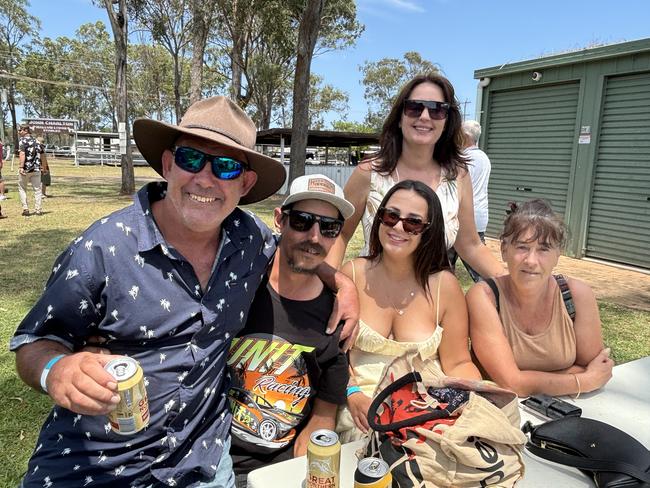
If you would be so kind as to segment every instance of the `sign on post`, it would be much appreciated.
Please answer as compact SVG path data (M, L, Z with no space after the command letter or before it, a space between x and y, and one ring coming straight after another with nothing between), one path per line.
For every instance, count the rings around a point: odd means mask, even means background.
M119 147L119 151L120 155L127 155L127 145L126 130L126 126L125 122L118 122Z
M78 121L70 119L56 119L34 118L32 119L27 119L26 123L36 131L41 131L45 133L68 133L75 132Z

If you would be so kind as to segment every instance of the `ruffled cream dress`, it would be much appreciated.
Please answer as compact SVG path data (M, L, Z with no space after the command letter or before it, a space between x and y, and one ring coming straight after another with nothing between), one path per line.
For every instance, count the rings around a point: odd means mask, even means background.
M419 354L420 358L441 375L443 374L438 355L438 348L442 339L443 329L439 323L439 307L440 285L441 280L439 277L436 302L436 328L427 340L419 342L401 342L385 337L373 329L362 320L359 320L359 333L354 345L349 353L350 366L354 374L356 383L364 394L371 398L375 396L377 387L384 376L387 368L397 357L413 353ZM363 432L356 428L349 410L347 406L339 408L335 430L339 435L341 443L345 443L360 439L364 436ZM354 264L352 262L353 279L355 282Z

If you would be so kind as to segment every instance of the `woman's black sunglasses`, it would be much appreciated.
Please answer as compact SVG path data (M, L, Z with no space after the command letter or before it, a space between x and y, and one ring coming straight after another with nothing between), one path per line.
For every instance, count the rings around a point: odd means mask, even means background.
M318 222L321 235L327 238L337 238L342 229L344 221L337 218L323 216L303 211L287 208L282 210L282 213L289 216L289 225L294 231L301 232L306 232L311 229L315 222Z
M377 213L377 217L382 224L392 228L396 226L398 222L402 221L402 227L407 234L417 235L423 232L430 224L429 222L423 222L420 218L414 217L404 217L403 219L397 211L383 207L380 207Z
M245 163L226 156L219 156L208 154L194 148L182 146L178 146L173 149L175 162L177 166L186 171L193 173L198 173L203 170L208 161L211 163L211 169L215 177L222 180L230 180L238 178L243 172L246 167Z
M416 118L420 117L424 109L427 108L429 117L434 120L441 120L446 118L450 107L450 103L424 100L405 100L404 103L403 112L407 117Z

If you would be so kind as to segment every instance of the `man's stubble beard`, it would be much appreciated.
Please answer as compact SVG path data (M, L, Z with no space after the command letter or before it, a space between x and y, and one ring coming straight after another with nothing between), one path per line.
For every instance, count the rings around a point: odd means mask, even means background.
M324 259L326 254L324 249L320 245L316 244L316 245L309 243L305 242L301 242L293 247L293 250L297 252L307 250L305 249L317 250L320 256L324 257L321 261L312 268L306 268L298 264L293 258L293 254L288 254L287 259L287 263L292 272L300 274L305 274L312 275L316 274L316 268L321 264Z

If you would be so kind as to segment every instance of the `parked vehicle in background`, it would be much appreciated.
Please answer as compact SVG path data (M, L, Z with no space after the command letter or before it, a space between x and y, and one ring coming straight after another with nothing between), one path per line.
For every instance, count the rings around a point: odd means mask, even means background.
M73 154L71 146L62 146L52 151L53 155L59 157L71 157L74 155Z

